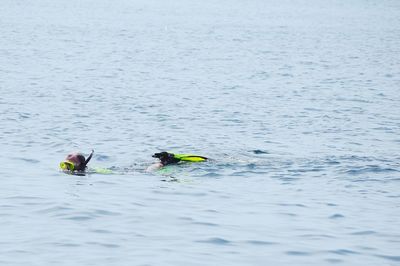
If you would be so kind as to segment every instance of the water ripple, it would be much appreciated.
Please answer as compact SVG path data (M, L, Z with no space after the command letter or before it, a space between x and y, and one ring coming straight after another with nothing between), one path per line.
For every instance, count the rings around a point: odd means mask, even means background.
M329 215L329 219L338 219L346 217L345 216L341 214L334 214L330 216Z
M374 255L377 257L383 258L391 261L400 262L400 256L394 255L396 256L388 255Z
M202 243L206 243L218 245L232 245L232 242L228 240L222 238L214 237L215 238L211 238L204 240L197 240L196 242Z
M312 255L312 253L303 251L289 251L285 252L287 255L294 256L308 256Z
M197 225L202 225L207 226L218 227L219 225L215 223L207 222L192 222L192 224Z
M373 235L377 233L377 232L371 230L368 230L364 231L359 231L351 233L351 235Z
M339 249L335 250L332 250L327 252L333 253L339 255L348 255L359 254L361 253L352 250L344 249Z
M278 243L274 242L267 241L257 240L250 240L246 241L246 243L258 246L264 246L275 245Z

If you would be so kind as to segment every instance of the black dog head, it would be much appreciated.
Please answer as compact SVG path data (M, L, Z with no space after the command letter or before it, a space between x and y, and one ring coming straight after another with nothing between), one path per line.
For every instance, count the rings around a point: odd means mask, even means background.
M159 152L161 153L156 153L151 157L160 159L161 163L164 165L172 164L175 163L179 162L179 159L176 159L174 156L174 154L166 152Z

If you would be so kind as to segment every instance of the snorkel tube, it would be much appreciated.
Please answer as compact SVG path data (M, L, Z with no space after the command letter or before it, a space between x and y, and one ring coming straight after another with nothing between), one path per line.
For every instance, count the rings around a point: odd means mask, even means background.
M92 157L94 153L94 150L92 149L90 154L87 159L86 159L84 164L86 168L87 163L88 164Z

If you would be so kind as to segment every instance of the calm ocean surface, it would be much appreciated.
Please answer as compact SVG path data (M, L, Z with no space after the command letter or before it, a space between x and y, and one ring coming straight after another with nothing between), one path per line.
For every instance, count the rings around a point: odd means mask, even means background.
M267 0L196 1L130 0L45 1L2 0L0 10L0 265L115 265L119 266L142 265L200 266L205 265L400 265L400 1L372 0L293 1ZM143 170L154 161L151 154L162 150L203 155L214 159L207 163L173 166L161 172L147 173ZM81 151L87 155L93 147L95 155L89 166L113 169L113 174L69 175L59 172L58 165L70 151Z

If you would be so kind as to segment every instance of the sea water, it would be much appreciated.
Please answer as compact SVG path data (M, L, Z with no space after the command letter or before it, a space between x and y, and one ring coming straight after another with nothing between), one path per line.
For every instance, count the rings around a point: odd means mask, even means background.
M331 265L399 265L400 258L400 2L387 0L322 1L238 0L225 1L153 0L39 1L3 0L0 7L0 265ZM68 175L59 171L58 165L70 151L81 151L87 156L91 149L96 150L89 167L111 169L111 174ZM145 168L153 162L152 154L163 150L178 153L192 153L212 158L205 163L172 166L159 172L146 173Z

